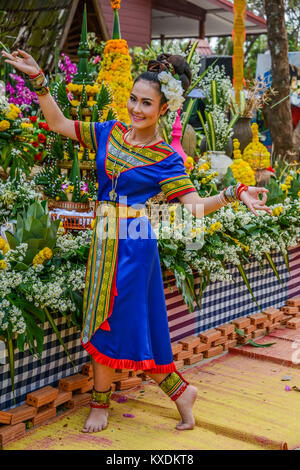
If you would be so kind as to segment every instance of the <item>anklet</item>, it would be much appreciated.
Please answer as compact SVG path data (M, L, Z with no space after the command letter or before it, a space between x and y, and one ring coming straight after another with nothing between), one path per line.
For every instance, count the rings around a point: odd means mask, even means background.
M173 371L175 372L170 373L159 385L164 392L174 401L184 392L189 384L189 382L185 380L182 376L178 371Z
M94 389L92 391L92 401L89 403L90 407L95 408L108 408L110 405L110 399L112 392L112 387L110 387L110 389L104 392L99 392Z

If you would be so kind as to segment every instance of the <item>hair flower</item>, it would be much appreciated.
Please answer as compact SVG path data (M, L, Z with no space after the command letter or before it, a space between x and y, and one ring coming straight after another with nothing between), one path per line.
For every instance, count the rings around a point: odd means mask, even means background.
M180 80L175 79L172 74L165 71L163 71L158 74L158 78L160 82L161 86L161 91L165 96L167 100L170 111L177 111L182 105L184 101L183 93L184 93Z

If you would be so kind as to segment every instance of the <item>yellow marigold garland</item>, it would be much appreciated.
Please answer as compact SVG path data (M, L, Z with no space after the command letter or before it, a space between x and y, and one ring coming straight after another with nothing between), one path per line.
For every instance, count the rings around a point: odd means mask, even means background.
M258 127L257 123L253 123L251 127L253 136L252 141L244 150L243 155L243 159L249 163L253 170L260 169L264 169L270 167L270 154L266 147L259 141L258 131Z
M132 63L127 43L125 39L112 39L107 41L104 51L103 59L100 71L97 80L98 84L106 83L111 89L113 100L113 108L117 111L119 120L129 125L130 121L127 109L127 104L133 84L131 72L131 63Z
M111 7L113 10L120 9L120 6L121 0L111 0Z
M246 4L246 0L234 0L234 15L233 38L233 81L235 92L235 97L238 104L240 92L243 88L244 72L244 51L243 47L245 36L245 20Z
M233 163L230 167L235 179L240 182L247 185L255 185L256 183L255 178L255 174L251 167L247 161L243 160L238 139L233 139L233 146L234 148L233 153L234 159Z

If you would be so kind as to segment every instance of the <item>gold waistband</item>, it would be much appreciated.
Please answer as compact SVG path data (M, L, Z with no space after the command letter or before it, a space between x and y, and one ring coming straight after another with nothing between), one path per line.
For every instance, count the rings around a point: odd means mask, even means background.
M110 216L108 215L114 216L114 215L120 218L133 218L146 216L146 209L142 208L138 210L134 209L130 206L117 206L109 204L101 203L100 202L96 210L96 215Z

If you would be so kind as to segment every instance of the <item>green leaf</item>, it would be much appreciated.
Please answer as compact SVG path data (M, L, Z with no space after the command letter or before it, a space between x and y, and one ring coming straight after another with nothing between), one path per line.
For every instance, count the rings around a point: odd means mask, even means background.
M264 344L260 344L255 342L250 339L244 344L249 344L255 347L261 347L259 348L269 347L275 344L276 344L276 342ZM235 328L235 332L241 336L245 337L245 333L241 330L239 330L236 326Z
M12 386L13 398L15 404L16 404L15 395L15 370L14 351L14 345L13 340L10 336L6 341L7 348L8 354L9 363L11 382Z
M210 151L212 151L212 146L210 136L206 128L203 117L201 111L197 111L197 113L199 117L202 127L206 137L207 142L207 146Z
M273 271L283 287L283 284L281 280L278 272L276 268L275 264L272 259L269 253L266 252L264 253Z
M241 275L252 297L261 312L262 312L262 310L258 304L254 296L251 288L247 277L243 267L241 263L240 265L237 265L237 269L238 268Z
M44 309L46 316L56 335L58 340L62 346L65 352L69 358L73 366L77 373L78 373L77 367L76 366L73 362L66 346L60 335L59 331L50 313L46 307L44 307Z
M189 99L185 114L185 116L182 125L182 136L184 136L185 131L190 118L192 114L196 103L196 99Z
M15 250L16 248L19 244L18 240L17 240L11 232L7 231L5 231L6 238L9 245L11 249Z
M192 46L187 58L186 57L186 61L189 65L192 59L198 44L198 41L194 41L193 46Z

